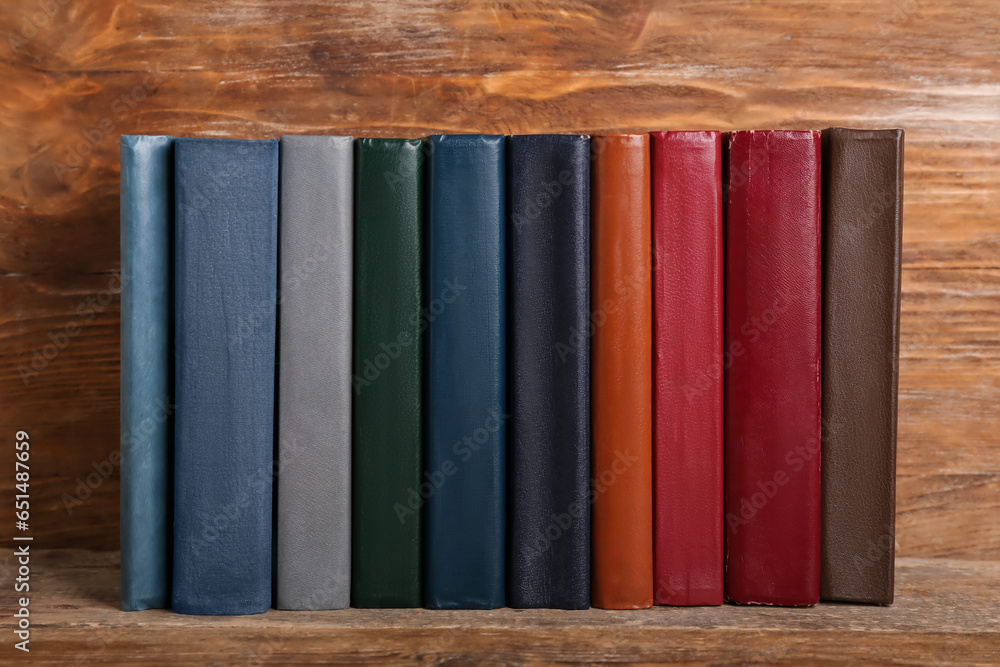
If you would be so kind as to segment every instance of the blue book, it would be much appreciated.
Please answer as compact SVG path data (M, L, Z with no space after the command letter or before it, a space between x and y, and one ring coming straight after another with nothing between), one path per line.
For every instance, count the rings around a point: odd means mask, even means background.
M180 138L175 141L176 235L175 315L176 369L174 548L172 605L175 612L208 615L240 615L266 612L271 603L272 496L274 429L277 258L278 142Z
M428 411L427 468L418 494L426 500L426 544L425 605L437 609L488 609L505 605L505 438L507 418L505 400L505 141L503 136L461 135L429 137L429 288L425 317L429 324Z
M171 414L170 373L171 334L170 251L172 243L173 181L173 139L168 136L122 136L120 144L121 166L121 410L121 607L127 611L170 607L170 548L171 535L169 422Z

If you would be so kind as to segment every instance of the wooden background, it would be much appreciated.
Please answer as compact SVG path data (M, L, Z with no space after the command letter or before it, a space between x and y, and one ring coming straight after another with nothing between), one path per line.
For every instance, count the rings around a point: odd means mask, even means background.
M1000 560L1000 212L1000 9L995 0L932 2L925 0L799 2L496 2L449 0L395 3L241 0L209 1L3 0L0 7L0 292L0 459L11 470L14 432L29 430L32 446L32 530L38 546L118 548L119 263L118 135L135 133L262 138L288 133L341 133L410 137L436 132L528 133L707 128L905 127L907 135L897 514L898 555ZM0 507L12 505L12 473L4 471ZM8 541L14 521L0 521L0 540Z

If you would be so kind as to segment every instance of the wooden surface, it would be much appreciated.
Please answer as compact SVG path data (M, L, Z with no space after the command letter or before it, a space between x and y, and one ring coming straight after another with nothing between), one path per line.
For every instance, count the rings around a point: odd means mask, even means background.
M634 611L513 611L348 610L317 612L271 612L258 617L190 617L159 610L119 612L117 553L57 550L37 552L32 561L33 578L31 660L48 664L71 664L76 657L95 660L117 659L144 665L177 661L198 665L208 657L221 663L262 664L272 662L327 663L363 663L381 661L393 663L550 663L594 659L654 662L707 661L722 664L762 661L774 662L853 663L863 660L889 664L924 664L936 662L996 663L1000 658L1000 563L939 559L902 559L897 562L896 602L890 607L822 603L814 608L739 607L658 608ZM9 619L14 610L5 595L0 613ZM6 587L12 575L8 567L2 582Z
M904 127L907 135L899 443L898 552L901 556L1000 560L1000 334L1000 6L995 1L857 0L820 3L743 1L511 3L451 0L388 3L307 1L263 2L2 0L0 15L0 131L0 438L7 443L18 428L32 436L32 527L42 545L116 549L118 542L118 473L112 457L118 442L118 134L141 133L258 138L294 133L419 136L432 132L571 132L700 128ZM71 321L83 327L25 384L19 374ZM9 506L11 487L4 483L0 506ZM1 522L0 539L8 539L13 523Z

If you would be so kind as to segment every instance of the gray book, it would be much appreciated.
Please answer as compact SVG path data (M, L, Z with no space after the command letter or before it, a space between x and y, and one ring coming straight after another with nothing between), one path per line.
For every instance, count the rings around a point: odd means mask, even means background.
M277 557L276 607L283 609L310 610L346 608L350 600L352 292L353 258L353 137L283 136L280 145L280 212Z

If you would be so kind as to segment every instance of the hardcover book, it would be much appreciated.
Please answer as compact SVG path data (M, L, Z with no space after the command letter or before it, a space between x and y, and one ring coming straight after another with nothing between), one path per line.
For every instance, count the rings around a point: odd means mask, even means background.
M903 166L903 131L832 128L824 136L823 390L822 521L821 599L888 604L893 601L894 573L895 475L899 339Z
M353 397L354 405L352 606L358 607L418 607L422 605L421 567L422 500L420 494L423 458L423 343L426 321L423 316L424 154L421 140L383 139L358 139L355 144L355 295Z
M589 337L590 291L590 139L582 135L511 136L508 143L511 257L510 297L511 311L512 448L510 453L511 549L510 606L518 608L584 609L590 607L590 352Z
M173 139L168 136L122 135L121 140L121 473L121 604L124 611L169 607L172 517L170 477L172 395L171 262L173 211Z
M427 307L429 346L426 467L419 494L426 502L426 529L425 606L435 608L489 609L505 605L505 478L507 413L506 406L505 207L505 138L501 136L467 135L436 135L429 138L429 286Z
M722 150L720 132L652 132L652 197L654 269L654 517L655 603L674 605L720 605L724 599L723 448Z
M653 604L652 396L652 279L649 136L645 134L612 134L593 136L592 187L592 366L591 370L593 449L592 461L593 561L592 603L597 607L609 609L647 608Z
M274 460L274 416L278 178L278 142L178 138L175 142L176 231L175 290L176 391L173 573L172 606L175 613L211 615L240 615L266 612L271 603L272 479Z
M276 607L283 609L340 609L350 604L351 544L351 378L353 230L353 138L334 136L283 136L280 143L281 215L280 242L280 306L278 436Z
M738 131L728 136L725 348L723 358L725 378L726 598L741 603L802 606L816 604L819 596L820 503L820 133L806 131Z

